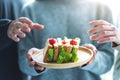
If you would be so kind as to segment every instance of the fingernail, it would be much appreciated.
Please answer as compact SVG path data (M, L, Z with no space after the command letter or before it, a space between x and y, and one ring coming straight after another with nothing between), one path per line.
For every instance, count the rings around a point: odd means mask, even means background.
M92 36L90 36L90 40L94 40Z
M89 22L90 25L92 22Z
M27 28L27 32L30 32L32 30L29 28Z
M87 33L90 34L91 34L90 30L88 30Z
M44 27L44 25L40 25L42 26L43 29Z
M18 38L14 41L19 42L21 40Z
M26 34L24 34L24 39L26 36Z
M98 44L102 44L102 42L98 41L97 42Z

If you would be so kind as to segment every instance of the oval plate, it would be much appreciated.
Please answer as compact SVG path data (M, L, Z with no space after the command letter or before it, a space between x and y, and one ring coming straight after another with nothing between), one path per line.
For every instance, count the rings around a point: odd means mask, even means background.
M44 53L37 52L32 55L33 60L39 65L47 68L58 69L71 68L75 67L79 67L85 64L92 58L93 54L91 50L85 47L81 46L79 46L79 50L78 54L79 60L76 62L72 62L59 64L55 63L47 63L43 62L44 55L42 54Z

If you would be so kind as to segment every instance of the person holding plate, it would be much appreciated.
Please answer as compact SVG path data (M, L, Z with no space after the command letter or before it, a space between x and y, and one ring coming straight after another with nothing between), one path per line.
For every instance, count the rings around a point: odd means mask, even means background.
M22 12L22 16L28 17L29 18L35 22L44 25L44 29L42 30L33 30L29 33L26 33L26 38L20 40L18 44L19 64L20 70L28 76L30 76L33 78L30 80L101 80L100 75L105 73L110 70L113 64L114 60L114 51L111 47L111 43L99 44L98 45L96 41L92 41L89 39L90 35L86 33L91 28L89 24L88 23L93 20L102 19L104 19L112 23L112 15L110 9L105 5L101 3L92 1L90 0L35 0L33 3L25 5ZM94 58L92 58L89 62L89 64L85 65L82 68L81 66L72 68L64 69L51 69L40 66L38 66L34 60L33 60L31 55L33 55L36 51L40 51L42 54L42 50L45 46L45 43L47 39L52 37L54 38L58 38L56 37L64 38L62 37L66 36L69 38L73 38L78 37L81 39L81 43L79 45L83 46L85 45L86 47L91 49L94 54ZM87 45L84 44L88 43L87 44Z

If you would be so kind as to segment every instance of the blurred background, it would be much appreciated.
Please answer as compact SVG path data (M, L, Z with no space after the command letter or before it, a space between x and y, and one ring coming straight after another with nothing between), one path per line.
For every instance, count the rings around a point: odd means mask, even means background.
M99 1L109 6L111 9L113 13L113 16L115 24L117 24L118 15L120 12L120 1L118 0L93 0L95 1Z
M118 0L90 0L93 1L98 1L103 3L104 4L108 5L111 9L113 13L113 19L114 17L113 21L114 19L114 24L118 24L117 20L118 18L118 14L120 14L120 1ZM22 0L25 2L23 3L29 4L35 1L33 0Z

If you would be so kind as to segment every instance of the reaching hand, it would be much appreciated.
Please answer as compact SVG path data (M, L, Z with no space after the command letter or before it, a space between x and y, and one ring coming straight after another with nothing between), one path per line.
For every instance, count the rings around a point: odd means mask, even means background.
M17 42L19 42L20 41L19 36L21 38L25 38L25 36L26 36L24 32L30 32L32 28L33 29L39 29L40 30L44 28L44 26L36 23L34 23L29 19L25 17L21 17L17 19L12 21L9 26L8 29L7 34L8 32L8 37L12 39Z
M98 20L90 22L91 27L92 26L96 26L96 27L88 31L89 34L93 34L92 35L90 38L92 40L98 40L98 43L114 42L117 44L120 44L120 28L117 27L103 20Z

